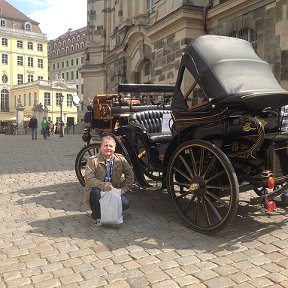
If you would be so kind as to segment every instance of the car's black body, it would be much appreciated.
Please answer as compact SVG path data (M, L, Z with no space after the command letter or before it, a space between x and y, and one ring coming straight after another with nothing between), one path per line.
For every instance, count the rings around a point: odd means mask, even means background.
M282 122L281 107L288 104L288 92L281 88L271 71L269 65L258 57L249 42L235 38L207 35L193 40L184 51L175 86L124 84L119 86L119 92L154 92L173 91L171 106L172 121L171 126L171 137L166 138L152 132L143 127L155 123L156 113L140 112L129 110L127 130L117 137L118 147L129 158L135 169L137 183L141 186L147 186L148 184L143 174L154 180L161 181L163 189L167 187L179 216L193 229L207 234L219 231L233 219L237 211L240 192L254 189L257 195L250 203L262 204L271 209L274 197L283 195L287 191L288 167L288 154L287 149L288 133L281 131ZM153 141L154 136L160 140Z

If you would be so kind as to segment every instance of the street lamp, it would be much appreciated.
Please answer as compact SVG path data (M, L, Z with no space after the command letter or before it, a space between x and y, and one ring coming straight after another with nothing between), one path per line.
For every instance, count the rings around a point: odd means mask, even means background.
M60 112L60 126L59 137L63 137L64 136L63 134L63 130L62 123L63 123L62 119L62 115L63 101L64 96L61 92L59 95Z

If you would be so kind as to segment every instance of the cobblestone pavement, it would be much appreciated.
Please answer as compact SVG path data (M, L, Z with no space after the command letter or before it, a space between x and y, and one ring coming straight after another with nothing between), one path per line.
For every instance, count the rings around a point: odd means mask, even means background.
M62 139L53 134L46 142L42 139L33 142L29 136L12 136L0 135L0 287L112 287L151 287L155 288L194 287L288 287L288 237L287 212L281 208L270 214L261 211L261 207L248 205L246 199L249 195L240 195L241 200L238 215L230 226L221 233L211 236L202 235L187 229L176 215L168 195L163 192L138 190L130 193L132 206L124 216L124 223L119 227L94 227L82 201L82 188L76 178L74 171L74 159L83 145L80 135L65 135Z

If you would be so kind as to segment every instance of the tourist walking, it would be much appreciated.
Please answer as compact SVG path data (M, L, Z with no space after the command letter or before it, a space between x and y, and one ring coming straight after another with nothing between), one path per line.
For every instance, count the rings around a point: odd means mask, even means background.
M47 120L45 116L42 118L41 125L41 133L43 136L44 140L47 140L48 133L49 131L48 132L49 128L49 125Z
M38 125L38 121L35 115L33 115L29 121L28 128L30 128L32 133L32 140L37 140L37 133Z

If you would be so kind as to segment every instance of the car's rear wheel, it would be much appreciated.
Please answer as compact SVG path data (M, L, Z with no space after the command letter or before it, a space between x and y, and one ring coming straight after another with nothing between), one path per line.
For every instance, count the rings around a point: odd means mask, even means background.
M187 224L193 230L206 234L211 234L219 231L231 222L236 214L239 200L239 187L237 178L233 167L227 156L216 146L206 141L197 140L199 141L188 141L179 146L171 156L167 169L166 178L166 185L175 206L178 214Z

